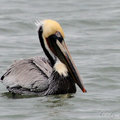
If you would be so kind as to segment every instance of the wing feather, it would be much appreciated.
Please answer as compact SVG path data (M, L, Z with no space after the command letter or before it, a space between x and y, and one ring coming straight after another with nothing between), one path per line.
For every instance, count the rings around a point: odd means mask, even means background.
M52 68L49 62L49 61L44 58L37 56L38 57L34 57L29 59L25 59L18 61L14 62L7 71L1 78L1 79L3 83L4 84L8 87L10 88L19 87L30 89L32 91L42 91L48 88L49 83L48 78L50 77L52 70Z

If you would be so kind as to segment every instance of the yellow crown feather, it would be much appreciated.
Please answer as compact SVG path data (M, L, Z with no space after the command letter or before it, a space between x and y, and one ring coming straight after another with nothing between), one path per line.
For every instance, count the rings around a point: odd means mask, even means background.
M57 31L61 33L61 34L64 39L64 33L62 28L59 23L53 20L47 19L49 20L44 20L43 23L43 36L46 38L53 34L55 34Z

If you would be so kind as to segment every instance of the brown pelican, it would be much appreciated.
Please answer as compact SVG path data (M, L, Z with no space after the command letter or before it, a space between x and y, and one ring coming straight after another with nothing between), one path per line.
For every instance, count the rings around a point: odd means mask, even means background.
M34 57L29 59L25 59L18 61L14 62L7 71L1 78L1 80L6 87L7 87L8 91L15 94L34 95L43 95L41 96L59 94L74 93L76 92L76 88L75 84L76 84L80 87L83 92L86 92L79 74L77 69L68 50L64 40L64 33L60 25L60 24L55 21L51 20L45 20L41 23L43 24L36 23L39 24L38 33L39 39L42 47L45 54L48 58L48 60L44 58L40 57Z

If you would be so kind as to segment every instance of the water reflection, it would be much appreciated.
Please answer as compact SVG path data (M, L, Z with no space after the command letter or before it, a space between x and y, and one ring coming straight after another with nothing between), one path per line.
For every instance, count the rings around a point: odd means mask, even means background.
M59 95L55 95L45 96L48 100L46 101L49 102L52 103L50 102L57 103L57 101L64 100L68 98L70 98L74 97L74 94L63 94ZM42 97L44 96L30 95L24 95L16 94L8 92L3 92L5 93L1 93L1 96L9 98L16 99L29 98L38 97Z
M47 102L46 106L51 108L56 107L65 106L63 105L68 105L68 102L65 102L69 100L67 99L70 99L74 97L74 94L64 94L62 95L57 95L53 96L52 94L52 96L48 96L47 99L46 103Z
M8 92L4 92L4 94L3 92L1 96L13 99L18 99L27 98L38 97L40 96L32 95L24 95L16 94Z

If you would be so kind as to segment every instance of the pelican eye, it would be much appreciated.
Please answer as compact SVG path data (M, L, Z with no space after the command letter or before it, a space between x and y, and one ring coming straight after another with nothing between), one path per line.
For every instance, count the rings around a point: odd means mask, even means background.
M55 34L57 37L57 38L60 42L60 44L63 40L63 38L60 32L57 31Z

